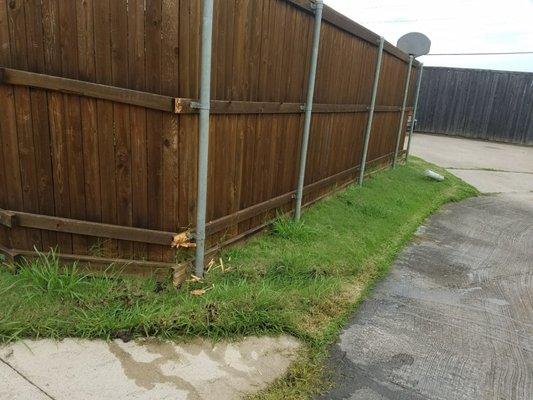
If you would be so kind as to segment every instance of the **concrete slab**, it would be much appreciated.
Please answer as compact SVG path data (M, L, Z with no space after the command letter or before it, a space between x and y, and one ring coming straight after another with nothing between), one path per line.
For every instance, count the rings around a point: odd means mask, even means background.
M430 135L417 133L413 135L412 146L412 154L446 168L467 169L488 169L512 172L528 172L533 173L533 147L514 145L436 135Z
M498 172L482 170L447 169L447 170L470 184L483 193L503 193L526 192L533 192L533 173Z
M187 344L178 344L151 340L125 343L119 340L110 342L68 339L59 342L50 340L27 341L14 343L0 348L0 356L5 366L0 371L6 378L0 381L0 399L43 399L43 392L55 400L122 399L185 399L189 400L206 399L238 399L249 393L255 392L285 373L300 347L298 340L287 335L274 338L263 337L259 338L251 337L235 343L212 343L199 339Z
M474 186L482 193L502 193L529 192L533 191L533 147L522 146L443 136L422 134L418 133L413 135L412 148L412 154L433 163L446 168L452 173Z
M415 240L400 254L389 275L382 281L346 327L332 353L330 363L336 388L319 398L328 399L424 400L429 399L457 400L486 399L527 400L533 397L533 193L485 196L449 205L426 221Z

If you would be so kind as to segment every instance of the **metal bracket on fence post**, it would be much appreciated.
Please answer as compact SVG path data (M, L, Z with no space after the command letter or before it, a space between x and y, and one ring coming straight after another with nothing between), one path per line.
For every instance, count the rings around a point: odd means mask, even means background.
M201 277L204 271L205 239L206 205L208 165L209 129L210 101L211 71L212 43L213 7L213 0L203 0L201 50L200 99L198 107L200 111L199 118L199 135L198 168L197 207L196 230L196 247L195 270L196 276Z
M412 138L413 133L416 121L416 117L419 97L421 82L423 70L423 64L421 63L419 67L416 87L415 98L414 102L412 119L410 128L408 141L405 160L407 161L409 156Z
M393 158L392 168L395 168L396 166L399 151L401 136L402 131L406 105L408 96L411 73L411 71L414 58L412 55L409 58L409 63L407 75L405 85L403 100L401 111L400 122L397 137L394 155Z
M369 114L367 123L361 160L360 164L359 183L360 187L363 183L368 149L372 126L379 82L381 67L384 44L384 37L380 37L375 73L369 110Z
M316 0L314 8L315 12L314 32L313 33L311 58L307 94L307 99L305 105L305 111L304 128L301 145L299 171L296 193L296 199L294 219L297 221L300 220L303 195L303 189L304 185L308 146L312 115L312 111L317 65L322 15L323 5L323 0Z

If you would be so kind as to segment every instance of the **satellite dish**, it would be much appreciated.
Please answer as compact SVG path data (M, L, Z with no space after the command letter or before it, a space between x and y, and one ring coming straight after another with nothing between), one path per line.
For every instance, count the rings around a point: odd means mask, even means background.
M397 47L404 52L415 57L425 55L429 53L431 45L430 39L425 35L419 32L411 32L404 35L398 39L397 43Z

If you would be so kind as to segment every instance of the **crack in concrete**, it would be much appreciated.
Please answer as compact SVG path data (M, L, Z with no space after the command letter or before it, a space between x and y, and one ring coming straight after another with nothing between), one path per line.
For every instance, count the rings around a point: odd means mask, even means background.
M474 171L489 172L508 173L525 174L529 174L533 175L533 171L522 171L508 170L498 169L486 168L478 167L480 168L470 167L445 167L445 169L450 170Z

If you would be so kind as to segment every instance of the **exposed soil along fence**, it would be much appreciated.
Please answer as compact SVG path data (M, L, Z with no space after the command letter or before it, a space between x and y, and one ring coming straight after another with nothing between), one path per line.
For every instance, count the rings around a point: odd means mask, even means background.
M533 115L531 111L533 106L533 73L471 69L425 67L423 73L417 117L417 131L462 136L472 138L533 145Z
M110 0L13 2L0 1L0 166L0 249L10 257L31 255L34 248L45 251L56 246L66 260L78 259L98 268L114 260L127 271L147 274L156 271L165 274L185 256L169 246L173 235L195 228L198 139L198 110L193 106L199 97L200 0ZM259 230L280 211L290 211L294 204L313 21L312 2L297 0L226 0L215 2L207 221L208 247L214 249ZM380 37L325 6L320 41L315 97L303 201L307 204L354 180L359 166ZM395 146L409 57L386 42L367 163L381 166L389 163ZM411 79L409 106L416 79Z

